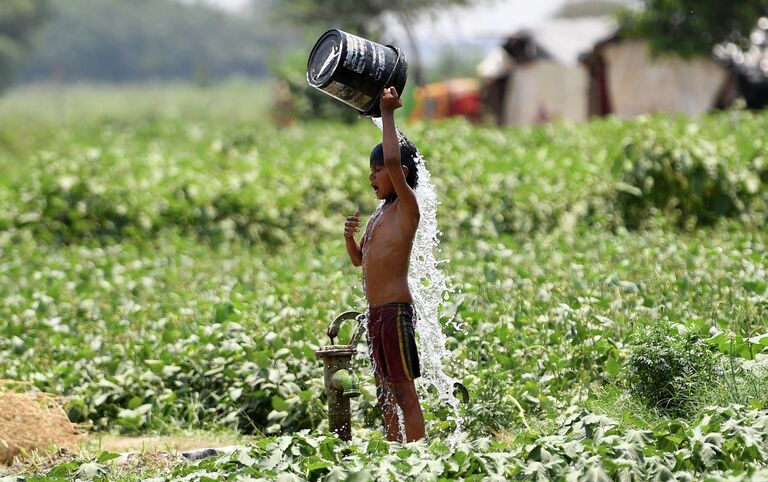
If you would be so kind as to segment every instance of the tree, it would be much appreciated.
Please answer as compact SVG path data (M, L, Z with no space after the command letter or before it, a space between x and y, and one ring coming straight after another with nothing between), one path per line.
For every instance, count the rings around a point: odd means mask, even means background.
M11 83L24 55L30 48L34 31L45 21L48 15L48 0L1 0L0 5L0 90L4 89Z
M623 33L628 36L647 38L654 53L674 53L687 57L695 55L710 55L714 46L719 43L727 41L737 42L748 36L761 16L768 14L768 0L643 0L644 8L639 10L624 10L621 16Z
M577 0L575 1L570 1L562 6L558 11L556 11L554 16L560 18L572 18L591 17L611 15L626 5L626 1L618 0Z
M300 25L313 25L335 26L367 38L375 39L382 32L384 14L392 14L400 21L406 33L414 57L409 64L416 84L421 84L423 80L419 49L413 33L413 26L417 15L428 10L472 3L473 0L289 0L271 2L272 8L276 10L280 16Z
M270 40L248 16L237 17L207 6L167 0L49 0L52 9L51 19L41 31L35 50L26 58L24 70L25 78L32 80L47 80L53 78L67 80L91 80L113 82L160 80L194 79L201 82L233 75L267 76Z

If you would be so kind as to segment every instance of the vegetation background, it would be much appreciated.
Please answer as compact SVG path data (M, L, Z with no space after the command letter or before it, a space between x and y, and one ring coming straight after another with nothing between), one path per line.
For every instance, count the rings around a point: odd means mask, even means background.
M100 2L13 0L0 6L5 71L44 83L18 84L0 99L0 378L27 381L40 390L65 396L69 418L89 426L93 436L222 436L243 446L199 463L163 459L145 449L127 463L93 442L78 453L34 458L3 471L30 480L399 480L417 476L432 480L762 480L768 475L767 323L768 115L736 109L697 118L647 116L625 123L608 118L581 125L562 123L506 129L454 121L401 125L422 150L440 201L441 257L454 289L442 311L450 356L446 369L470 389L471 403L461 407L461 434L427 387L421 386L430 440L406 446L384 442L365 355L356 358L364 395L354 402L354 441L345 444L327 432L321 367L313 352L326 343L325 326L340 310L364 308L358 273L346 261L339 227L347 213L376 207L366 180L368 150L381 134L367 121L340 122L350 109L329 110L330 98L282 97L268 74L302 85L308 38L278 22L283 2L256 2L277 16L229 16L206 7L161 1ZM14 30L22 25L38 26L22 34ZM298 1L294 8L323 8Z

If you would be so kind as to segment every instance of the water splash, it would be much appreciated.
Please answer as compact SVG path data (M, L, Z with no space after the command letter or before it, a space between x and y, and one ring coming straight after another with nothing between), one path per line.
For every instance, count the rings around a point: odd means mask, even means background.
M448 301L453 290L449 285L447 277L439 265L445 261L438 261L434 255L438 251L440 233L437 222L437 211L440 204L424 159L418 149L416 163L418 175L418 184L415 191L420 210L420 219L413 244L409 267L409 283L417 316L416 329L422 377L426 387L434 386L440 402L451 407L449 417L456 425L453 437L455 441L461 432L462 420L459 409L459 401L453 393L454 383L458 381L446 374L443 366L451 361L451 353L446 348L446 337L443 331L440 317L441 309ZM398 129L398 139L402 146L408 141ZM383 130L381 118L373 118L373 122L378 128Z
M393 406L395 407L397 419L398 419L398 428L400 436L401 442L406 444L407 440L407 436L404 413L402 409L398 404L393 402Z

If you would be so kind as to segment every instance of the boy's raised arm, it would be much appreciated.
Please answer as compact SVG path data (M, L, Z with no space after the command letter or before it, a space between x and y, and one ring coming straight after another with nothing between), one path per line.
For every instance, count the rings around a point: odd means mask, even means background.
M398 93L394 87L389 87L384 89L381 96L380 105L382 116L383 138L383 151L384 163L401 204L401 207L415 214L418 214L418 205L415 193L407 183L400 156L400 147L394 119L394 110L402 106Z

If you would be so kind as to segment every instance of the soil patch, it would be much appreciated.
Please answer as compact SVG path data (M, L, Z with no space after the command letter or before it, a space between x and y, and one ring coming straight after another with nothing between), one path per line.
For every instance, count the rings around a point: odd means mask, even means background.
M233 439L225 439L214 437L208 438L200 436L191 436L187 437L182 435L174 436L146 436L130 437L115 435L90 434L88 438L87 449L97 449L115 453L138 452L181 452L203 448L227 446L238 442Z

